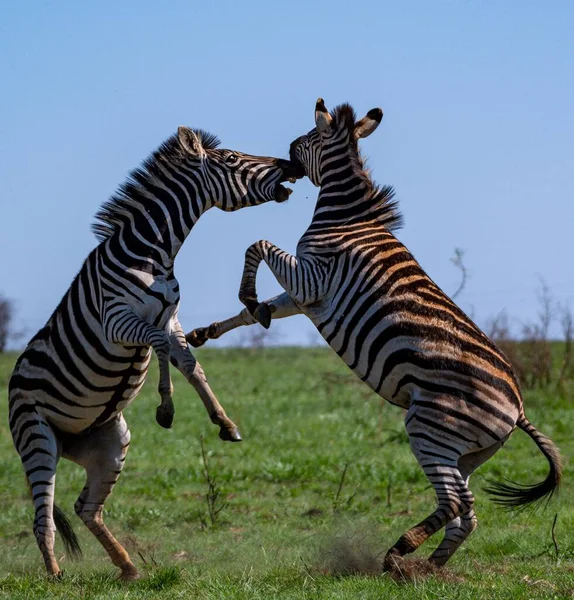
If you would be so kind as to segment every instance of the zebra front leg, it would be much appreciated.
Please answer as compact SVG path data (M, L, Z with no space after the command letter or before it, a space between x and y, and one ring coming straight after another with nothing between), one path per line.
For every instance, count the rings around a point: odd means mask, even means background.
M244 267L239 293L239 299L259 323L265 328L269 328L272 317L272 313L269 306L265 303L259 303L256 290L256 277L259 265L264 260L276 278L278 282L297 305L304 306L315 302L322 297L329 265L329 261L290 255L269 242L262 240L250 246L246 251Z
M130 432L122 414L86 435L68 439L64 444L63 451L64 457L84 467L87 475L86 483L75 504L75 511L87 527L105 549L114 565L121 569L121 578L125 580L139 579L139 574L125 549L110 532L103 520L103 509L105 501L110 494L123 468L130 441Z
M173 392L173 387L170 376L169 366L171 345L168 334L162 329L148 323L129 309L123 309L114 313L110 312L106 315L105 328L107 337L110 341L124 345L151 346L157 355L160 374L158 389L161 399L161 403L156 410L156 420L159 425L165 428L171 428L175 411L172 398Z
M225 441L240 442L242 438L234 422L229 418L210 387L201 366L190 351L180 324L176 321L172 326L172 332L170 336L171 346L171 360L174 365L196 389L205 407L212 422L220 427L219 437Z
M252 325L258 322L256 318L246 308L235 316L220 322L215 322L206 327L196 328L186 335L186 341L194 347L199 347L205 344L207 340L213 339L217 339L223 335L239 327ZM301 314L301 309L296 305L288 294L284 293L266 301L260 305L267 305L270 311L271 319L275 320L292 316L296 314Z

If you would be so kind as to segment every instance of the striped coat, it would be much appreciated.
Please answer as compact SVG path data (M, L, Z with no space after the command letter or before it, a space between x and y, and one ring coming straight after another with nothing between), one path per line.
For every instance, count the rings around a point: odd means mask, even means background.
M542 500L557 488L561 475L561 460L556 446L532 426L525 415L519 386L511 365L494 343L441 291L392 232L402 223L391 187L378 188L364 168L357 141L373 133L382 119L382 110L374 109L358 122L350 105L341 105L331 115L320 99L315 109L316 128L291 143L291 159L301 164L311 181L321 189L311 224L300 240L294 257L266 241L256 242L247 250L239 297L247 308L237 316L188 333L189 342L197 346L234 328L257 321L267 328L271 320L301 313L307 315L330 346L359 378L386 400L407 410L405 424L414 454L435 489L439 506L425 519L405 533L387 553L385 567L393 570L401 556L412 552L437 530L445 528L444 539L429 559L438 566L444 564L476 526L474 498L467 484L471 473L501 448L516 426L530 435L551 464L549 475L542 483L531 486L495 484L489 489L500 503L514 507ZM286 293L260 304L254 287L257 268L264 260Z
M153 349L157 354L160 372L159 393L162 399L155 416L160 426L171 427L174 416L170 362L178 368L199 394L212 421L220 426L220 438L238 442L241 436L212 391L200 365L189 350L178 316L180 296L173 262L183 242L202 213L214 206L229 211L270 201L285 201L291 192L280 184L298 173L288 161L267 157L258 157L219 148L217 138L205 132L183 128L163 144L99 211L94 229L101 243L92 251L45 326L32 339L16 364L9 386L9 415L11 432L26 473L35 507L34 532L49 574L58 575L60 571L54 552L54 534L56 525L71 553L79 552L75 536L62 512L54 506L55 472L61 456L84 466L88 481L75 504L76 512L104 547L126 580L139 576L129 556L103 523L103 506L123 467L131 436L122 412L135 399L145 380Z

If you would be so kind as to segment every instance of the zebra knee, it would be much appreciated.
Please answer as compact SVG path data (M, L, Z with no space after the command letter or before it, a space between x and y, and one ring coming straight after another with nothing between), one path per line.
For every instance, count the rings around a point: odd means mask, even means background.
M80 498L78 498L74 505L74 509L77 516L80 517L84 522L84 518L83 516L85 513L84 508L85 504L83 500Z
M98 505L92 503L88 503L84 498L84 496L87 492L87 488L84 488L83 493L79 496L74 505L74 509L77 516L87 525L97 519L97 515L101 512L102 507Z
M39 547L43 553L45 549L52 553L54 547L56 530L55 524L52 518L47 515L43 515L35 518L33 526L33 532Z
M459 514L463 515L469 513L474 510L473 509L475 501L474 497L471 491L468 488L459 494Z
M56 530L55 525L53 519L46 515L35 518L33 526L33 531L37 538L40 535L45 535L49 532L55 532Z
M101 521L102 506L96 505L88 504L79 499L78 499L74 505L74 509L78 517L88 526L92 523Z
M158 340L153 342L152 346L157 354L158 358L169 358L171 351L171 346L168 334L162 331L161 336Z
M478 520L473 509L469 513L461 516L461 528L465 531L467 536L471 534L478 526Z

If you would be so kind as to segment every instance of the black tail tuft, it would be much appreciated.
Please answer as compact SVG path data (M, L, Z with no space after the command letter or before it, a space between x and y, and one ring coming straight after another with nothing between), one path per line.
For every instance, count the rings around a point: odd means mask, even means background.
M538 484L530 485L518 484L507 479L505 483L493 482L484 491L490 495L493 502L508 510L519 509L532 505L539 506L545 500L546 505L558 489L562 473L562 461L558 449L550 439L537 431L523 414L517 421L517 426L530 436L547 459L551 470L545 480Z
M496 482L489 480L490 485L483 490L490 495L492 501L506 510L524 509L531 505L536 508L542 503L547 504L556 490L556 486L554 483L554 477L549 477L540 484L528 485L518 484L508 479L504 482Z
M57 530L60 535L64 545L66 553L74 560L78 560L82 558L82 553L77 536L76 535L69 520L62 510L56 505L54 505L53 514Z

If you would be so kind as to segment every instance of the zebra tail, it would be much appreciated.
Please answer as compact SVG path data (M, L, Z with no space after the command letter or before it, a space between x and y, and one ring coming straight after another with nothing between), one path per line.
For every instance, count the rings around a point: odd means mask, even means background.
M80 560L82 557L82 551L78 539L68 518L58 505L54 504L53 509L53 516L56 528L62 540L66 552L72 560ZM28 479L26 478L27 486L31 496L32 494L32 490Z
M493 502L508 510L524 508L531 504L540 503L544 500L548 503L554 493L558 490L562 475L562 460L558 448L550 439L538 431L528 420L524 414L517 420L517 426L530 436L547 459L551 469L545 480L537 484L531 485L519 484L507 479L505 483L493 482L484 491L490 495Z
M67 555L69 555L72 560L80 560L82 557L82 551L76 534L68 518L62 510L55 504L54 505L53 514L56 528L61 537Z

